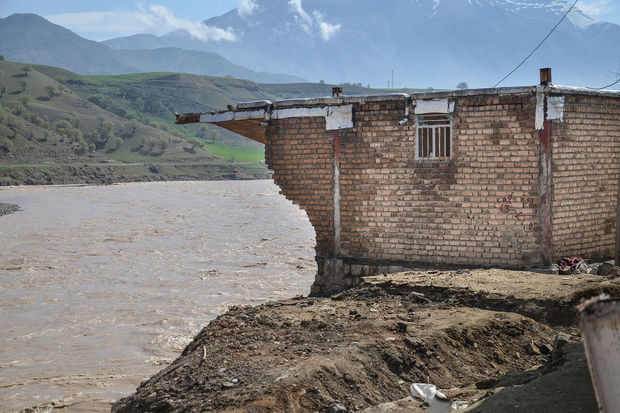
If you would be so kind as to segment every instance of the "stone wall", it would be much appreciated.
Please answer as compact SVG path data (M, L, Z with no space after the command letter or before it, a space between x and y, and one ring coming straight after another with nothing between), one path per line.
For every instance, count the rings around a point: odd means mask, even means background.
M552 204L552 244L554 257L577 256L592 258L608 257L613 255L615 244L616 211L620 163L620 100L616 98L597 96L565 95L564 119L553 121L552 130L553 197Z

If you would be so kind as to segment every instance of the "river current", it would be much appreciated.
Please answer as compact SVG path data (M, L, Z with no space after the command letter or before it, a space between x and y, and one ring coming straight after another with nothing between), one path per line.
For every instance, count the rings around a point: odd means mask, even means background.
M139 183L104 186L11 187L0 190L0 202L19 204L21 211L0 218L0 412L11 412L25 410L47 412L66 405L65 412L109 411L112 402L133 392L140 382L151 376L177 357L190 340L212 319L232 305L251 304L308 293L316 270L314 259L314 232L304 212L280 195L273 181L245 181Z

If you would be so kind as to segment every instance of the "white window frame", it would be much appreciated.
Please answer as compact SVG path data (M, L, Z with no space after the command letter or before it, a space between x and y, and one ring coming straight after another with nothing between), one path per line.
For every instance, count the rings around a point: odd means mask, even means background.
M417 160L436 161L446 161L451 159L454 151L453 142L452 113L425 113L416 115L416 134L415 151ZM435 155L437 152L436 144L437 139L435 139L439 129L443 128L446 128L449 132L449 152L445 157L438 157ZM430 156L421 156L420 151L421 130L423 129L431 130L431 137L430 141L433 147L430 152ZM446 116L449 120L447 124L431 125L420 125L420 119L426 116ZM444 143L448 140L444 137L443 141Z

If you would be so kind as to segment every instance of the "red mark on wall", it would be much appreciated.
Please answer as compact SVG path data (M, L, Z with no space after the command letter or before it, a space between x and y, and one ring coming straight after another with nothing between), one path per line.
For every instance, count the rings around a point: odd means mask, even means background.
M521 212L516 212L513 216L515 220L519 221L521 225L525 230L529 231L533 231L537 230L537 224L533 222L529 218L538 216L535 214L525 214ZM507 214L514 210L512 203L513 203L513 197L511 196L497 198L497 206L500 212ZM535 203L533 198L523 198L521 201L522 205L526 205L530 208L535 208Z

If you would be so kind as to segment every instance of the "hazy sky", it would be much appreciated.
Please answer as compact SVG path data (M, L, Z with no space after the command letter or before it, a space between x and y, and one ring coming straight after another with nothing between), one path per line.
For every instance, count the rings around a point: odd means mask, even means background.
M220 15L240 5L250 10L253 6L255 0L107 0L99 2L87 0L0 0L0 18L15 13L36 13L89 39L100 40L140 33L150 33L162 35L176 29L183 28L206 40L226 39L235 35L223 28L212 28L206 30L197 23L211 17ZM578 7L587 14L597 19L620 24L620 0L578 0ZM363 1L380 1L378 0L359 0Z

